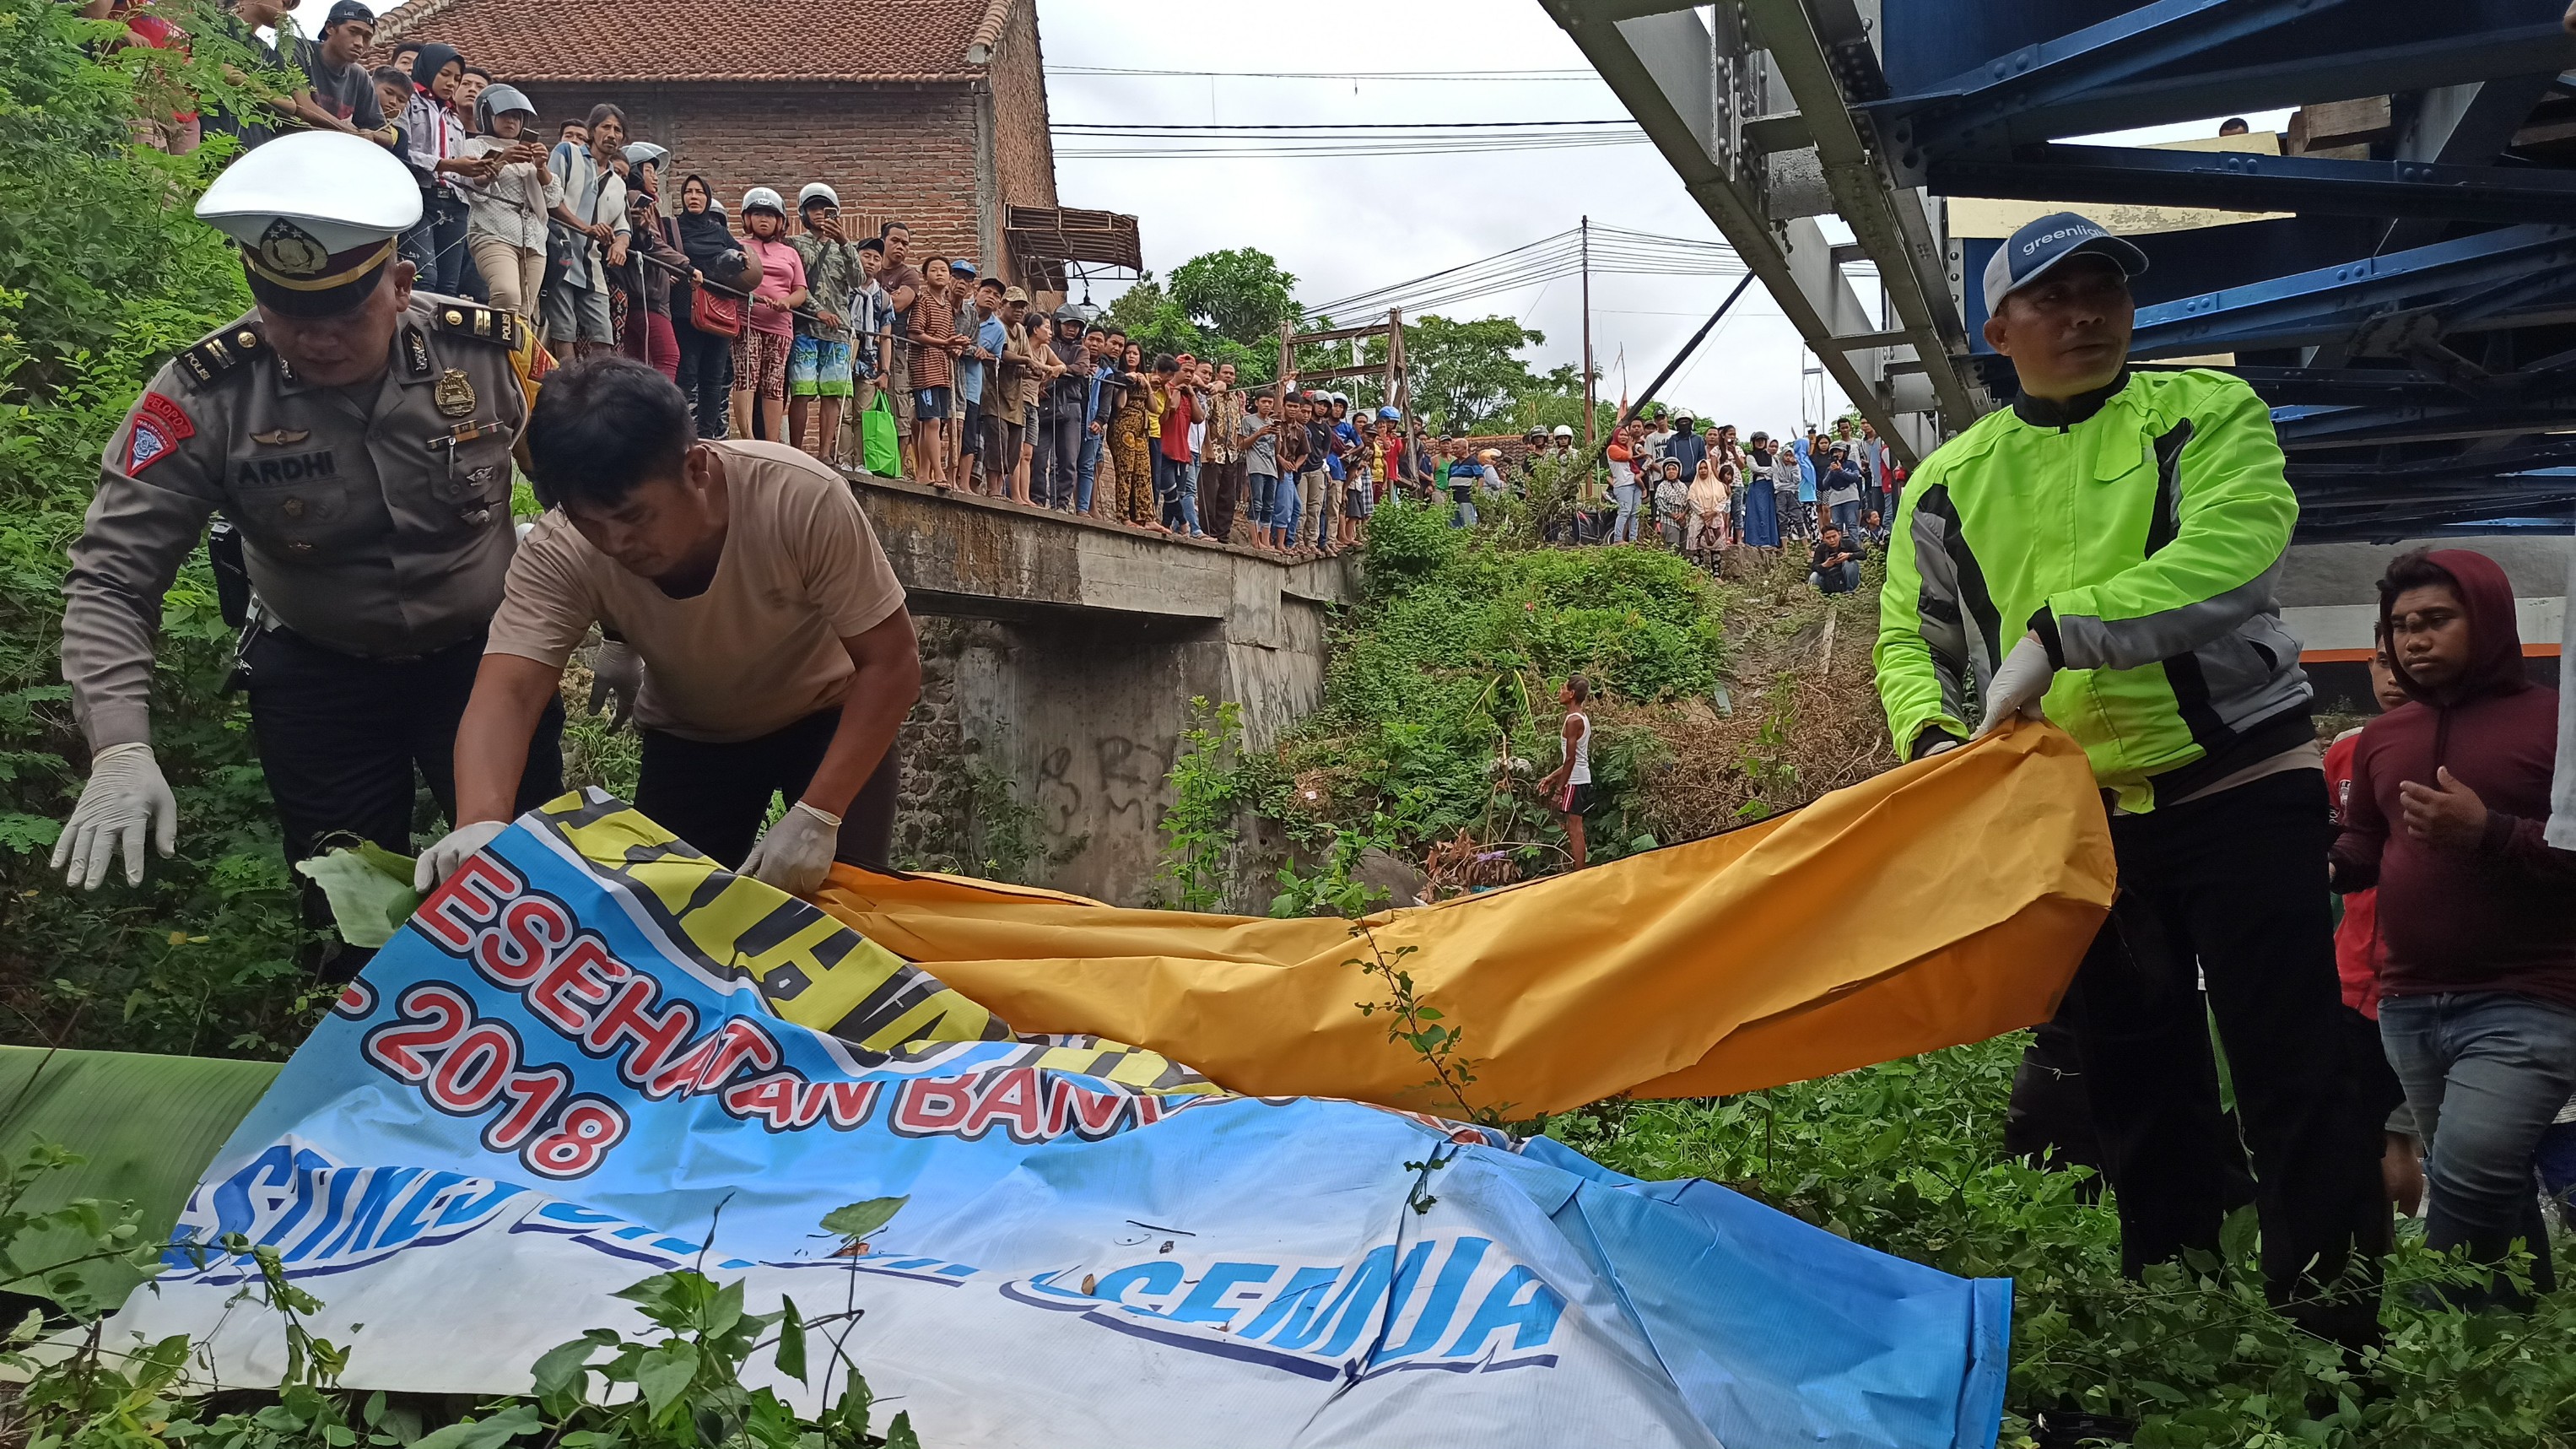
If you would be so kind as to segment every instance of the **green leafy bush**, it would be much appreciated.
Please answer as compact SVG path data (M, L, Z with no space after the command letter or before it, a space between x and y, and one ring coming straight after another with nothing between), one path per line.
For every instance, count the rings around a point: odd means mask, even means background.
M65 555L96 487L98 459L134 396L162 360L248 308L247 291L227 241L191 216L193 199L231 153L226 140L179 158L132 144L131 116L175 87L241 106L252 89L276 86L203 6L167 2L157 7L191 32L191 52L90 50L122 27L82 21L58 0L0 0L0 234L0 1014L12 1039L137 1049L283 1056L315 1010L293 958L300 936L296 905L240 709L223 691L234 650L201 555L183 568L167 599L153 694L155 749L180 801L180 855L153 861L141 890L117 880L88 896L65 892L45 860L85 775L57 658Z
M1554 691L1569 674L1584 674L1597 692L1644 705L1703 695L1715 688L1727 655L1720 635L1725 597L1707 577L1678 556L1641 548L1519 548L1483 532L1451 529L1446 509L1390 502L1371 521L1367 542L1367 597L1334 634L1322 708L1293 736L1282 758L1297 787L1273 803L1280 813L1350 821L1383 814L1394 843L1411 850L1465 828L1488 840L1554 839L1556 827L1543 813L1497 789L1507 759L1529 760L1540 774L1555 764L1560 719ZM1641 787L1662 751L1648 732L1601 726L1592 747L1595 787L1609 829L1598 832L1596 855L1615 855L1644 832Z

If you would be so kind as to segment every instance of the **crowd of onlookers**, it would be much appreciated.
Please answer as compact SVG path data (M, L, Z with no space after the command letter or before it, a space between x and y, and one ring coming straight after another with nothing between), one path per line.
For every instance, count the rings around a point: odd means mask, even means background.
M421 290L482 300L528 317L555 359L621 352L669 375L688 397L700 436L776 440L861 471L1132 524L1142 529L1283 551L1339 552L1402 469L1393 411L1353 413L1347 396L1293 387L1239 387L1234 364L1151 352L1085 307L1034 308L1027 292L969 259L922 248L899 219L854 231L829 183L720 198L701 175L674 173L668 148L634 132L622 107L600 103L581 116L542 118L527 94L445 43L377 44L375 14L363 0L336 0L310 39L287 18L296 0L230 0L222 24L253 54L301 83L260 115L151 125L151 144L188 151L212 128L254 146L284 128L335 129L383 144L410 167L423 192L422 220L401 242ZM90 0L95 18L124 18L133 44L184 46L188 37L131 0Z
M1471 448L1460 442L1434 445L1428 472L1448 489L1458 527L1479 522L1478 499L1512 495L1546 500L1540 528L1552 542L1630 544L1656 540L1715 572L1731 549L1807 548L1813 584L1829 593L1857 589L1860 563L1870 547L1884 545L1907 472L1871 425L1847 419L1834 423L1831 435L1814 426L1773 438L1656 406L1621 421L1595 455L1584 452L1569 424L1528 432L1517 460L1507 465L1501 448Z
M412 169L423 191L423 219L402 241L422 290L476 298L529 317L557 359L620 351L665 372L689 399L701 436L768 438L860 470L1181 535L1285 552L1334 553L1355 543L1375 507L1397 493L1450 505L1460 527L1478 522L1478 498L1543 493L1553 504L1541 527L1560 543L1635 543L1652 537L1714 569L1728 549L1807 546L1819 588L1851 590L1865 549L1882 543L1904 470L1867 424L1750 437L1655 405L1620 425L1602 447L1579 452L1571 427L1532 432L1515 462L1458 438L1427 438L1396 408L1358 406L1344 393L1239 381L1234 364L1153 352L1085 307L1034 308L1028 293L969 258L928 253L899 219L853 232L829 183L750 188L730 207L699 174L673 174L668 148L634 132L621 106L600 103L579 117L541 118L528 95L445 43L376 44L376 16L364 0L335 0L311 39L296 34L292 0L231 0L222 19L238 41L303 84L260 116L191 115L152 130L155 144L186 150L210 129L255 145L284 127L337 129L385 144ZM168 48L187 38L131 0L89 0L97 16L124 18L136 43Z

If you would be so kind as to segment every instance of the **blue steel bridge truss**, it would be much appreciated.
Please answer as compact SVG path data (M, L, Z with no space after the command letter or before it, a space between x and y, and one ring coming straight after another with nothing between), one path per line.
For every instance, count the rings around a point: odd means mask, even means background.
M2220 354L2272 405L2302 504L2302 539L2387 539L2459 531L2565 529L2576 506L2576 74L2576 38L2562 24L2563 0L1735 0L1703 16L1666 0L1541 0L1583 48L1842 383L1881 428L1923 451L2011 394L2011 371L1984 343L1977 280L1997 241L1948 235L1942 197L1973 197L2267 213L2266 219L2133 236L2152 261L2140 283L2135 353L2143 362ZM2071 138L2195 119L2384 98L2384 122L2319 154L2276 155L2083 144ZM1867 261L1888 290L1881 321L1845 308L1843 263ZM1804 219L1832 211L1852 226L1853 243L1826 244Z

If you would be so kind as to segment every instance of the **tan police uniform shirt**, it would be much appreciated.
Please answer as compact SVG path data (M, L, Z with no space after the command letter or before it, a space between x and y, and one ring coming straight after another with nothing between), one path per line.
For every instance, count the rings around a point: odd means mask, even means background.
M492 624L486 652L517 655L559 669L595 621L618 631L646 664L634 715L640 727L719 744L755 739L839 704L856 669L842 640L865 633L903 608L904 592L845 480L800 450L755 440L710 443L724 462L728 528L715 576L703 593L676 599L595 549L558 509L549 511L531 533L510 568L504 600Z
M255 311L183 352L157 374L104 451L100 485L70 556L61 658L76 714L93 748L149 738L147 698L162 597L216 509L241 530L247 571L263 609L278 623L328 649L376 660L417 656L474 638L498 605L514 539L509 507L513 448L528 406L509 352L523 322L478 304L416 292L393 340L391 366L378 382L347 390L303 384L270 347Z

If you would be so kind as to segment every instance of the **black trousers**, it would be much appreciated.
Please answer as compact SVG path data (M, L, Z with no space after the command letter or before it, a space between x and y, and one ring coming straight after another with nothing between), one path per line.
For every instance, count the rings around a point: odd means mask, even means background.
M1246 460L1239 457L1224 463L1205 465L1202 470L1200 493L1200 508L1204 530L1220 543L1229 539L1243 496L1247 471Z
M253 733L291 864L360 838L399 854L415 854L412 832L418 773L451 823L455 817L454 740L484 649L481 635L428 655L400 661L366 659L338 653L284 629L271 629L253 641L245 661ZM560 742L563 717L560 702L550 700L533 737L514 808L521 812L563 793ZM302 882L306 924L327 929L332 919L319 887ZM355 971L343 952L336 969Z
M2105 1164L2084 1069L2078 996L2071 991L2055 1017L2035 1030L2012 1082L2004 1134L2006 1153L2041 1167L2089 1167L2098 1175L2078 1193L2086 1202L2097 1198ZM2222 1210L2228 1214L2254 1201L2255 1188L2236 1118L2222 1109L2213 1054L2205 1077L2193 1090L2187 1120L2178 1115L2177 1137L2188 1135L2196 1165L2192 1170L2217 1173ZM2143 921L2101 949L2126 951L2151 923ZM2200 1009L2207 1016L2205 997Z
M677 383L690 402L699 438L716 439L726 437L732 368L730 340L703 331L688 323L676 327L679 352Z
M740 866L758 837L774 794L791 805L803 792L821 762L841 719L839 708L820 711L769 735L734 743L701 743L656 730L643 730L636 808L712 859L728 867ZM844 814L835 859L880 870L888 868L900 767L892 745Z
M1068 408L1051 408L1042 403L1037 413L1037 430L1032 439L1035 449L1031 464L1033 501L1039 506L1070 511L1078 498L1078 470L1083 427L1079 406Z
M998 495L1009 492L1009 476L1018 463L1020 447L1025 430L1018 420L1024 415L1020 410L1006 406L994 407L989 399L979 410L982 443L977 455L985 480L985 493ZM1032 457L1032 501L1040 498L1037 470L1039 461Z
M2187 1247L2216 1251L2228 1202L2227 1142L2216 1132L2217 1074L2206 1022L2213 1018L2228 1061L2244 1143L2251 1156L2267 1286L2275 1302L2316 1333L2353 1346L2377 1339L2378 1263L2370 1250L2385 1237L2387 1216L2378 1176L2379 1132L2354 1078L2332 952L2326 856L2333 834L2321 770L2282 772L2192 803L2111 819L2120 893L2069 993L2107 1179L2117 1196L2126 1270L2178 1258ZM2206 1015L2195 975L2206 980Z

